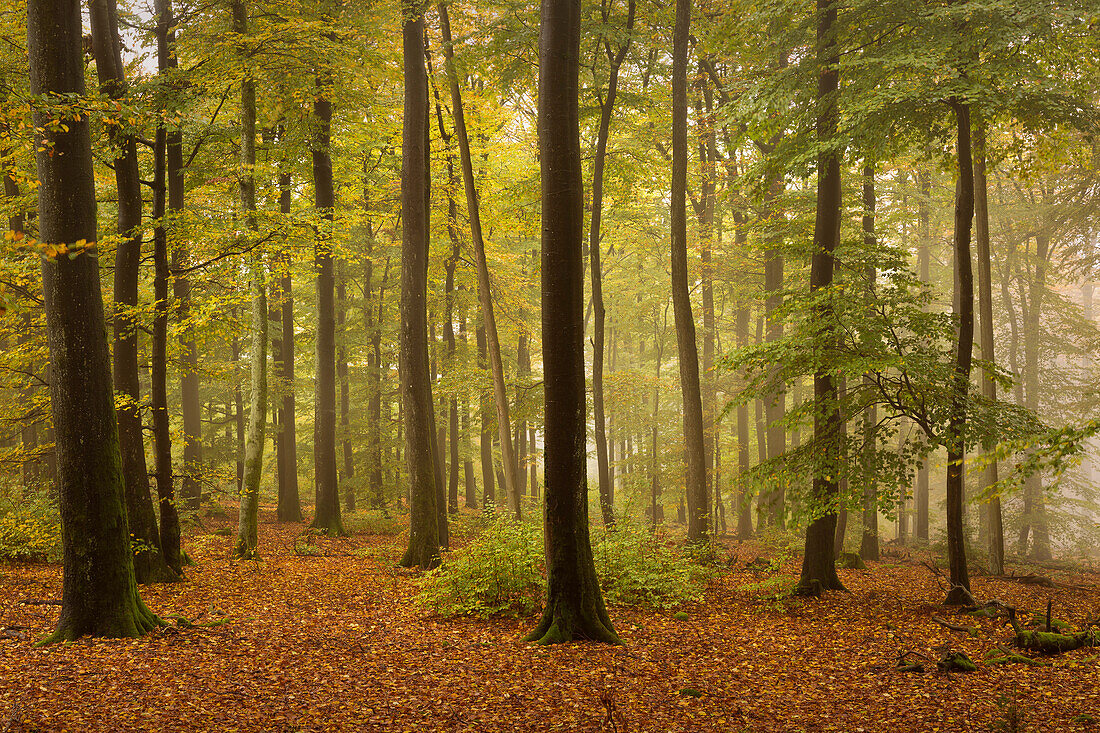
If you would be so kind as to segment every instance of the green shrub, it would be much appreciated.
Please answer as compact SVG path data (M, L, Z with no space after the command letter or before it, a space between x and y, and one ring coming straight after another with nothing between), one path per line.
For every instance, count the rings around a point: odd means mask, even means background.
M0 506L0 559L19 561L54 562L61 558L60 519L57 509L45 497L26 496L7 506Z
M541 531L537 524L502 518L488 525L485 530L466 546L446 555L441 566L425 575L416 601L444 616L469 615L488 617L499 615L529 615L541 609L545 593Z
M670 608L685 602L699 599L707 572L675 548L658 540L642 525L621 520L613 530L598 529L594 530L593 547L596 569L606 602L615 605L629 605L660 609Z
M400 517L392 516L388 511L371 509L357 512L346 513L343 518L345 527L351 534L362 535L382 535L391 536L398 535L407 529L407 522Z
M471 615L486 617L497 615L529 615L541 610L545 594L542 530L538 523L500 518L490 524L466 546L446 555L441 566L425 575L417 601L422 605L444 616ZM707 571L693 564L675 549L656 540L641 525L622 523L613 531L594 530L593 547L596 570L607 604L638 605L654 608L669 608L699 598Z

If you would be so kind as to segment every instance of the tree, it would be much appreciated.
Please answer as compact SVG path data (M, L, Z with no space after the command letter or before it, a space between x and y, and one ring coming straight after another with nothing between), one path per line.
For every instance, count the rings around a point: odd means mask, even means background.
M277 442L278 490L277 519L284 522L302 522L302 514L298 481L296 425L294 308L293 283L289 254L278 257L278 298L274 301L278 305L277 322L280 331L277 343L277 349L273 348L273 366L281 397L277 410L278 437ZM279 171L279 191L280 213L287 217L291 212L292 194L291 190L292 178L290 171Z
M428 85L425 62L423 5L415 0L405 0L402 5L403 20L404 110L402 141L402 247L400 357L401 402L405 428L405 455L411 494L411 507L409 545L399 564L405 567L432 568L440 563L440 540L437 476L433 444L435 432L427 334L427 283L430 188L429 164Z
M957 152L959 171L955 207L954 247L959 311L958 336L949 426L946 438L947 452L946 508L947 520L947 549L951 588L944 603L951 605L962 605L969 602L970 585L965 554L965 539L963 523L964 502L966 409L972 360L974 321L973 277L970 238L974 207L974 178L971 149L970 107L964 100L953 99L950 103L955 114L957 130Z
M539 39L538 126L542 191L542 328L544 353L556 355L544 362L545 438L544 520L547 578L547 599L541 621L526 638L543 645L583 638L610 643L621 643L606 612L596 574L589 536L586 465L586 403L583 314L584 266L582 243L584 218L579 129L579 59L581 3L577 0L542 0Z
M677 339L681 388L683 399L683 416L686 468L685 482L686 486L689 542L705 542L708 534L709 516L709 501L707 495L707 471L699 372L699 361L688 281L686 216L687 140L687 60L690 19L690 0L677 0L675 25L673 34L672 105L671 256L672 299Z
M314 445L315 479L317 504L311 527L331 536L345 535L341 514L336 456L336 370L335 267L331 231L334 218L335 195L330 144L330 132L332 113L327 76L323 72L318 74L313 107L317 128L313 143L312 161L316 208L320 213L322 225L316 239L315 256L317 304L316 376Z
M818 75L816 132L819 149L818 160L817 205L809 290L820 298L814 305L815 324L820 334L819 348L829 349L837 339L832 287L835 266L833 253L840 239L841 213L841 190L840 153L836 142L838 122L839 54L836 36L837 7L834 0L817 0L817 44L816 55ZM834 565L835 503L841 457L841 433L843 422L839 408L839 395L833 374L826 368L818 368L814 375L814 436L822 451L812 479L812 494L819 504L818 513L807 528L803 561L797 593L816 594L829 589L843 590Z
M606 314L602 286L603 277L600 255L602 245L601 232L602 207L604 188L604 174L610 125L617 94L620 68L630 48L635 16L635 1L628 0L625 30L628 38L613 50L607 35L601 37L602 50L609 62L609 74L606 98L599 94L600 117L593 168L589 247L593 316L593 354L592 377L593 407L601 511L604 524L611 527L614 523L613 488L609 467L603 381L604 377L605 326ZM601 5L602 22L607 25L610 14L608 1L604 0Z
M261 249L254 246L250 255L250 274L252 295L250 371L250 392L248 426L244 458L244 470L237 536L233 554L242 559L257 559L259 484L261 480L267 405L267 349L269 316L266 293L266 276ZM255 182L256 95L255 82L247 67L241 82L241 119L240 172L238 178L242 208L244 212L247 236L255 237L257 228ZM233 30L241 39L248 34L248 7L245 0L234 0L232 7Z
M135 137L111 125L111 142L119 148L113 163L118 194L117 228L121 239L117 247L114 274L114 329L113 368L115 388L123 397L118 404L118 428L126 490L127 511L135 555L134 567L138 583L176 581L179 575L165 563L160 547L160 539L151 498L140 415L140 388L138 367L137 318L142 232L142 197ZM118 12L115 0L94 0L88 5L100 90L117 101L125 98L127 87L118 30Z
M446 4L438 5L452 101L455 131L458 138L461 164L477 270L478 292L487 349L492 375L502 462L504 471L504 488L509 510L518 520L521 511L517 476L518 468L512 443L508 400L494 309L480 215L480 207L474 177L470 145L466 127L463 104L457 76L453 68L453 46Z
M58 452L58 472L64 566L61 609L57 630L42 643L76 639L82 636L138 637L162 623L143 603L137 591L124 496L124 485L96 246L96 208L88 115L71 101L85 95L80 2L76 0L30 0L26 6L31 93L43 98L35 114L39 204L39 238L56 252L42 259L42 279L51 364L51 401Z

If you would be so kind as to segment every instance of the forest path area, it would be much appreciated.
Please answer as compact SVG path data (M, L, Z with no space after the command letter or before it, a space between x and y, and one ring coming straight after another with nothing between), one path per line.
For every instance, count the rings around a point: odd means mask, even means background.
M343 539L301 538L302 524L275 524L270 507L261 513L260 562L230 561L232 517L208 521L185 535L184 547L196 562L184 583L142 587L142 597L162 617L182 616L196 625L176 623L139 640L89 641L33 648L56 624L61 590L61 565L3 565L0 574L0 731L616 731L865 731L1100 730L1100 651L1085 648L1045 660L1050 666L981 665L985 653L1009 642L1012 633L1002 620L959 618L937 603L945 593L940 581L905 551L864 571L840 570L849 593L832 593L821 599L772 600L768 594L797 571L796 557L757 573L744 567L763 552L755 545L727 544L728 564L709 581L704 601L671 612L612 607L609 612L626 646L617 648L587 643L540 647L520 641L536 619L436 619L415 603L416 575L395 567L405 535L357 533ZM1100 616L1100 574L1057 574L1055 589L977 577L975 594L1017 606L1025 620L1053 603L1053 616L1078 626ZM905 673L894 670L899 653L915 652L937 660L947 646L979 661L978 672L960 673ZM952 631L934 622L933 616L978 629L974 634Z

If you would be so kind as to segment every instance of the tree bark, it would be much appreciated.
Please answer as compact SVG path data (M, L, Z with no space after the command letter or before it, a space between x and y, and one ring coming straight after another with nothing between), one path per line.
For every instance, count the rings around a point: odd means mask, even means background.
M336 327L337 339L336 362L336 373L340 388L340 429L343 466L344 498L346 510L353 513L356 509L356 502L354 452L351 437L350 419L351 403L348 367L347 331L346 327L347 315L347 282L346 261L340 257L336 262Z
M971 148L970 109L966 103L955 99L952 103L956 118L958 146L959 176L955 209L955 232L954 241L959 322L950 419L946 438L948 459L946 487L947 549L951 588L944 603L951 605L967 604L970 585L965 554L965 539L963 523L966 403L969 386L973 346L973 278L970 246L972 221L974 212L974 177Z
M118 194L117 231L121 238L117 248L114 275L114 332L113 367L114 385L122 398L117 407L118 430L126 492L127 515L135 554L134 568L138 583L176 581L179 575L168 566L161 551L159 532L152 502L143 441L140 408L141 401L138 365L137 316L142 234L142 196L135 139L118 128L110 127L109 134L118 151L114 160L115 178ZM95 57L101 92L117 100L126 96L127 86L118 31L118 12L115 0L92 0L89 4L89 14Z
M252 296L251 322L252 340L249 360L250 368L250 392L248 426L244 458L244 473L237 536L233 554L242 559L258 559L258 516L259 484L261 480L267 408L267 369L268 311L266 291L266 274L261 251L257 247L250 254L250 273ZM241 132L240 155L241 171L238 182L248 238L254 238L257 231L255 181L256 95L255 82L247 68L241 83ZM232 3L233 31L239 38L248 35L248 8L246 0L236 0Z
M584 359L584 262L582 252L584 214L579 131L578 84L581 7L580 0L542 0L539 51L538 126L542 188L542 326L544 353L556 355L545 363L546 468L544 517L548 598L541 621L526 639L541 644L568 642L578 638L621 644L605 609L590 547L586 471L586 397Z
M160 517L160 545L166 563L178 575L182 575L182 559L180 541L180 527L173 482L172 449L167 397L167 351L169 308L169 276L167 202L170 194L182 198L182 181L178 167L168 170L168 130L164 123L157 125L154 150L154 269L154 317L151 362L151 390L155 456L155 471ZM175 38L172 29L174 24L171 0L157 0L155 4L157 19L157 40L158 74L165 74L175 66Z
M817 0L817 55L818 75L816 128L818 145L823 148L818 157L817 203L810 280L810 290L825 296L813 309L820 340L819 348L833 349L838 338L831 292L835 266L833 253L840 240L841 216L841 189L840 152L835 148L839 118L837 97L839 77L836 32L837 8L831 0ZM807 529L801 575L796 593L816 594L823 590L844 588L836 573L834 544L836 527L835 500L839 490L837 476L842 458L840 436L843 421L839 408L839 396L833 373L824 367L814 374L814 439L822 446L823 460L815 467L811 492L818 505L814 509L816 515Z
M930 285L930 254L931 236L930 225L931 191L930 175L926 169L918 173L920 188L920 200L918 206L918 214L919 224L918 269L921 282L928 286ZM922 456L917 467L915 498L915 535L918 540L927 543L929 539L929 458Z
M866 561L879 561L878 497L875 461L877 444L877 407L873 404L866 408L864 416L865 463L863 502L863 515L860 557ZM874 183L874 163L866 162L863 171L863 211L862 224L865 247L869 255L876 246L875 220L876 210L876 199ZM866 268L865 277L868 298L874 299L876 268L872 265ZM863 379L865 387L869 389L874 387L873 378L865 373Z
M458 140L472 239L474 246L478 284L478 291L487 343L487 349L492 373L498 432L501 447L505 481L505 490L509 512L519 519L521 511L519 500L516 462L512 444L508 400L495 317L479 209L478 194L475 184L470 148L458 79L453 67L453 48L447 6L441 3L438 7L452 102L455 130Z
M677 0L672 59L672 166L671 189L671 283L679 359L680 382L683 399L683 423L686 461L685 490L687 495L688 541L695 543L705 542L708 536L709 503L707 495L707 478L698 359L694 319L692 315L688 277L686 221L687 131L687 66L690 0Z
M275 375L279 386L280 398L277 421L279 430L277 463L279 471L279 485L277 509L277 519L282 522L299 522L303 520L298 479L296 431L295 344L293 283L288 253L280 258L278 317L281 334L279 351L274 360ZM285 217L291 214L292 193L291 189L292 179L289 170L279 173L280 201L280 211Z
M97 229L95 192L88 116L70 117L61 112L65 127L50 125L51 110L40 106L34 116L38 190L38 232L40 241L68 247L76 254L42 258L43 295L51 366L50 393L56 439L64 571L61 610L56 631L42 643L77 639L85 635L101 637L138 637L162 623L143 603L137 591L129 532L110 363L96 248ZM78 0L29 0L27 4L28 57L31 94L71 104L55 95L85 96L81 11Z
M1049 256L1049 235L1041 230L1035 236L1034 274L1029 284L1024 331L1024 363L1023 382L1026 407L1035 414L1039 414L1040 402L1039 350L1042 333L1042 305L1046 290L1046 272ZM1028 528L1032 530L1032 545L1030 554L1035 560L1044 561L1052 559L1047 526L1041 473L1031 473L1024 482L1025 514L1018 547L1021 555L1026 554Z
M402 411L405 428L405 451L411 497L411 511L409 545L399 564L405 567L434 568L440 561L441 538L434 448L435 432L427 334L427 285L430 190L428 136L428 83L425 65L424 24L421 4L405 0L403 5L404 112L402 154L402 233L400 368Z
M493 416L490 409L491 395L484 391L480 395L480 422L481 426L479 440L480 458L483 480L483 506L487 508L495 504L495 480L493 468L492 431ZM476 329L476 337L479 369L485 369L487 362L485 330L481 322Z
M321 215L323 229L316 238L315 253L317 301L316 373L314 455L317 505L311 527L331 536L346 535L342 522L336 456L336 401L335 278L331 226L334 216L335 196L330 148L331 102L328 97L327 80L319 76L317 80L317 96L313 105L318 127L312 152L312 162L315 191L315 205Z
M979 116L974 125L974 161L975 215L974 223L978 265L980 342L982 358L989 363L995 363L995 341L992 304L991 257L989 233L988 196L986 169L985 125ZM991 575L1004 575L1004 543L1002 513L999 495L993 495L988 500L989 532L989 557ZM981 384L983 396L992 403L997 399L996 385L987 369L982 369ZM996 484L998 480L998 470L996 458L987 455L988 464L983 472L983 482L986 487Z
M609 76L606 99L599 94L600 116L593 167L589 244L593 321L593 353L592 376L593 411L601 516L606 527L614 525L613 490L609 462L603 383L603 373L606 312L602 289L602 269L600 261L604 169L606 161L610 124L618 89L619 69L629 49L635 14L635 0L628 0L628 17L625 29L627 40L614 52L606 36L601 36L600 43L609 63ZM607 25L610 13L607 0L601 3L602 22Z

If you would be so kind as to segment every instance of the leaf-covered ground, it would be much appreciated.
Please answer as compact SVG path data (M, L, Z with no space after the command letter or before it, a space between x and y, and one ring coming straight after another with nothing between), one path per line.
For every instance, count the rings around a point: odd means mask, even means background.
M60 566L0 566L0 731L261 731L863 731L1100 730L1100 650L1080 650L1049 659L1050 666L984 666L969 674L905 673L893 669L899 653L917 652L937 660L947 644L977 660L1011 636L1002 621L957 618L937 604L943 595L942 583L913 557L900 553L864 571L840 571L850 593L833 593L822 599L772 601L758 585L775 570L744 568L764 551L753 545L728 544L729 566L710 582L704 603L683 607L684 614L612 607L611 615L626 645L618 648L583 643L545 648L519 641L534 620L435 619L414 604L415 576L394 568L402 536L359 534L340 540L312 540L306 556L293 551L302 525L277 525L267 512L260 530L262 562L230 561L232 518L207 522L184 539L195 562L185 583L142 588L144 599L156 612L218 625L170 626L140 640L80 642L35 649L31 642L53 629L60 606ZM1080 625L1100 615L1100 575L1055 573L1056 589L976 578L975 593L1040 612L1051 598L1055 617ZM974 635L943 628L932 616L980 628ZM779 573L796 573L795 557Z

